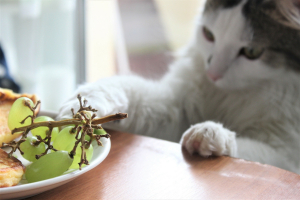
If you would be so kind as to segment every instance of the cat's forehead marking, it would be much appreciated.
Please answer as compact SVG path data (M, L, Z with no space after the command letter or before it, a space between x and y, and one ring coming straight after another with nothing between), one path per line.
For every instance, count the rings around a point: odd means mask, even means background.
M266 49L263 59L267 63L273 62L274 58L280 56L287 62L289 67L300 71L300 31L285 25L280 22L281 17L281 13L275 0L231 0L207 0L207 4L206 4L203 17L205 25L212 29L213 32L216 36L216 40L229 43L231 41L233 45L241 45L243 42L248 40L248 45L255 46L260 46ZM274 63L271 66L275 66L278 64ZM231 33L231 38L229 37Z
M239 1L243 3L229 9L220 9L216 12L206 12L203 16L203 23L210 29L211 29L216 36L217 41L230 41L233 39L241 44L245 45L251 41L252 37L252 30L247 24L247 22L242 12L242 7L244 6L245 2L246 1Z
M206 5L206 6L205 10L210 11L216 10L220 8L230 8L234 7L238 5L245 0L207 0Z
M268 62L272 62L272 58L275 54L283 56L288 63L289 67L300 71L300 34L299 30L291 28L280 23L281 14L274 0L267 0L260 2L248 0L243 9L243 13L253 30L253 43L258 44L263 44L269 51L271 56L269 56Z
M229 9L237 6L241 4L241 3L245 3L245 5L243 9L244 12L246 12L249 10L249 6L252 5L260 5L265 3L269 3L274 4L274 1L272 0L207 0L206 3L205 10L208 11L212 11L220 9ZM243 13L246 14L248 13Z

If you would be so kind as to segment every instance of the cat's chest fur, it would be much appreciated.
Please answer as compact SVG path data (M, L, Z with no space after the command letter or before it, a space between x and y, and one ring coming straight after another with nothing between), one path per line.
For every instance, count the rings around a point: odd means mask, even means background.
M203 74L202 85L201 106L203 121L210 120L224 124L225 127L236 132L238 137L242 137L245 136L251 138L258 139L263 142L271 143L274 142L274 145L284 146L287 142L296 148L299 148L300 134L300 118L298 114L300 111L300 89L299 84L285 83L284 81L279 83L263 83L262 85L242 91L226 91L216 88ZM262 132L265 134L257 134Z
M208 79L205 75L203 61L200 57L193 56L191 60L185 61L187 64L174 69L173 75L177 73L184 74L185 80L189 85L193 85L196 87L189 87L191 90L187 90L183 102L185 109L186 116L189 120L189 124L193 124L209 120L222 123L227 128L237 133L237 136L244 136L257 139L264 142L270 142L273 138L277 138L276 142L284 141L282 144L290 142L295 144L299 149L300 133L300 90L299 75L292 72L287 77L279 77L278 81L268 82L262 83L248 89L236 91L231 91L218 88L212 83Z

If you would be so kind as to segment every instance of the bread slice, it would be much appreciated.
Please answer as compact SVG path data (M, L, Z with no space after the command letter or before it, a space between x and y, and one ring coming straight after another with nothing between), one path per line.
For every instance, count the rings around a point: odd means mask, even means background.
M25 168L19 160L14 157L8 158L8 154L3 150L0 147L0 188L4 187L8 187L13 186L18 184L22 178L22 177L25 172Z
M3 142L7 143L13 140L19 136L20 136L20 134L16 134L12 135L10 130L8 126L8 117L10 109L15 100L21 97L26 97L30 98L33 102L35 105L39 98L35 95L27 94L17 94L10 90L0 88L0 147L1 147ZM37 114L38 113L40 107L39 106L36 110Z

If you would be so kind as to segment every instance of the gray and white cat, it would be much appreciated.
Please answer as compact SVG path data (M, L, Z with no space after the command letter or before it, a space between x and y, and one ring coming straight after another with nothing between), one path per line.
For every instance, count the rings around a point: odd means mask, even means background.
M80 92L98 111L98 117L119 112L125 112L129 114L129 118L118 123L107 124L109 128L180 142L190 153L196 152L203 156L218 155L227 155L269 164L295 172L300 174L300 0L207 0L203 11L198 17L194 36L179 59L171 66L168 74L158 81L147 80L137 76L117 76L105 79L79 87L72 98L62 106L58 118L64 118L71 115L71 107L78 108L76 96Z

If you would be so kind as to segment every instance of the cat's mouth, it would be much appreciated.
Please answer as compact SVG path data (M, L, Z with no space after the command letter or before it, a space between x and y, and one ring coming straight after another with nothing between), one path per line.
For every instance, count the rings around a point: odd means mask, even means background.
M227 90L231 91L234 90L234 91L243 89L244 87L239 83L234 83L234 80L230 79L230 81L228 81L228 77L225 77L225 74L221 75L210 73L210 72L208 69L205 73L207 78L209 82L217 88L221 89L222 90Z
M206 70L206 74L209 79L213 82L217 82L218 80L222 79L223 76L215 73L213 73L208 70L207 72Z

